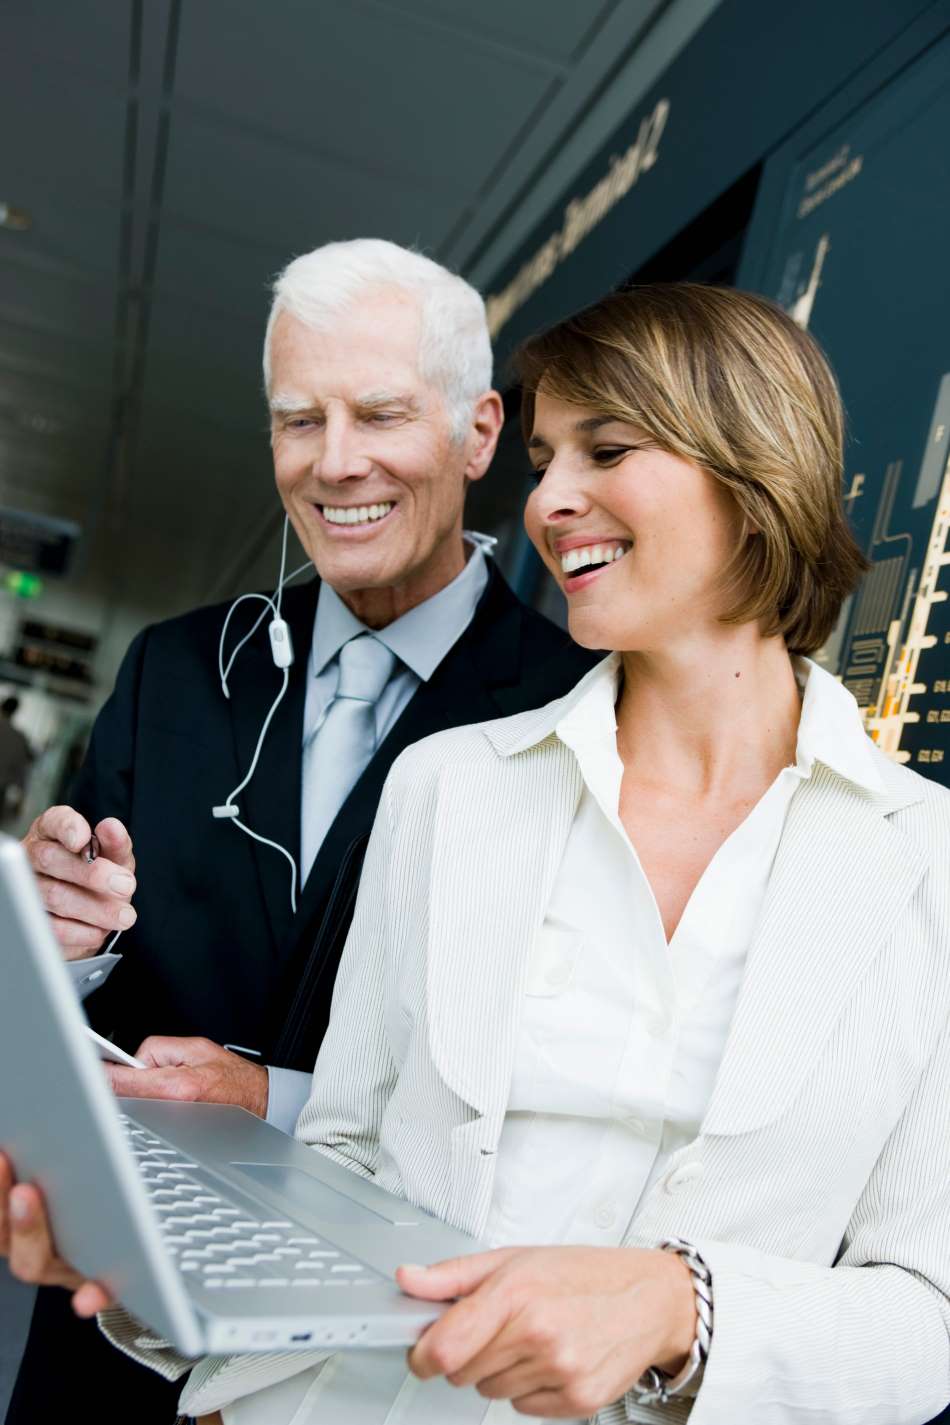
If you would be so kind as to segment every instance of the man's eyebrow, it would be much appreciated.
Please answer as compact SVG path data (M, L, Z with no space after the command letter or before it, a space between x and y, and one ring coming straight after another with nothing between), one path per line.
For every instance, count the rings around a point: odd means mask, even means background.
M275 393L269 400L269 410L275 414L298 414L313 410L315 403L302 398L281 393Z
M417 403L412 393L402 393L384 390L377 390L360 395L357 399L358 406L364 408L377 408L394 405L412 409L417 408Z

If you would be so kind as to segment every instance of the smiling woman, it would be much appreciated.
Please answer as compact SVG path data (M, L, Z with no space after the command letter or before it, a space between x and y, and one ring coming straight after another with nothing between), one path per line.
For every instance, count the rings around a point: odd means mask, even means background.
M616 294L524 345L517 364L525 390L521 418L535 470L545 483L528 504L529 531L551 571L574 575L564 583L568 595L587 585L575 574L581 563L560 557L580 547L568 509L554 509L559 499L547 430L560 411L558 478L568 455L567 434L575 461L615 475L597 479L598 500L620 491L627 517L643 517L635 560L638 579L649 559L676 561L686 573L699 557L718 564L721 591L730 597L719 616L731 624L760 620L764 634L781 634L791 653L811 653L828 638L844 598L867 566L847 525L840 497L843 421L835 379L814 340L773 304L751 294L684 283L636 288ZM727 544L714 551L696 549L701 495L696 487L696 523L682 516L693 507L685 489L676 491L676 461L708 474L706 500L719 500ZM697 590L687 586L667 614L679 618ZM672 526L657 507L660 486L675 518ZM621 647L612 639L591 641L578 639L592 647ZM606 531L632 542L630 529Z

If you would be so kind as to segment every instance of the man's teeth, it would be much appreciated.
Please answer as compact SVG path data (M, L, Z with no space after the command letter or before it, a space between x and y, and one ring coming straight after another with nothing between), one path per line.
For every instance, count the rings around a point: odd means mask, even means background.
M389 513L393 507L393 502L357 507L333 507L326 505L322 506L324 518L329 522L340 524L365 524L379 520Z
M561 565L563 574L569 574L590 565L608 563L619 559L626 553L630 545L607 543L572 549L561 555Z

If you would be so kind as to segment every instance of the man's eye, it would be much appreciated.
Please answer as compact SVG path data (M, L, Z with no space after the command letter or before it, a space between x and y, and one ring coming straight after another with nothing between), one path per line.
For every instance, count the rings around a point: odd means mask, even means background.
M287 422L287 428L296 430L307 428L313 424L312 418L297 417L292 419Z
M535 466L531 465L528 470L528 476L534 484L539 484L545 475L547 467Z

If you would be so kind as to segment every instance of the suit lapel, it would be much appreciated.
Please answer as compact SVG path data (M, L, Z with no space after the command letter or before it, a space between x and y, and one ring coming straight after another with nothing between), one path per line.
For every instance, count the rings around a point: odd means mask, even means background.
M491 564L489 583L470 626L445 657L427 682L420 684L341 807L320 848L304 888L296 924L309 938L316 931L315 918L335 881L338 868L353 841L370 833L385 780L394 761L404 749L422 738L449 727L496 718L502 712L493 694L494 687L516 681L519 673L519 606ZM298 787L297 836L299 844L299 791ZM490 647L492 657L487 666L485 656Z
M821 764L794 795L772 872L763 912L749 952L745 975L724 1054L701 1132L730 1135L759 1128L781 1114L799 1088L866 969L898 925L901 914L928 864L925 853L886 818L887 802L862 791Z
M245 791L237 798L244 825L284 847L299 865L300 825L300 776L305 692L318 583L314 580L304 588L285 592L282 613L290 628L295 651L287 691L271 721L254 775ZM239 656L231 682L230 708L239 776L243 778L251 764L263 724L281 686L281 674L272 661L265 622ZM275 848L252 842L261 889L276 948L292 924L290 897L291 877L288 862Z

